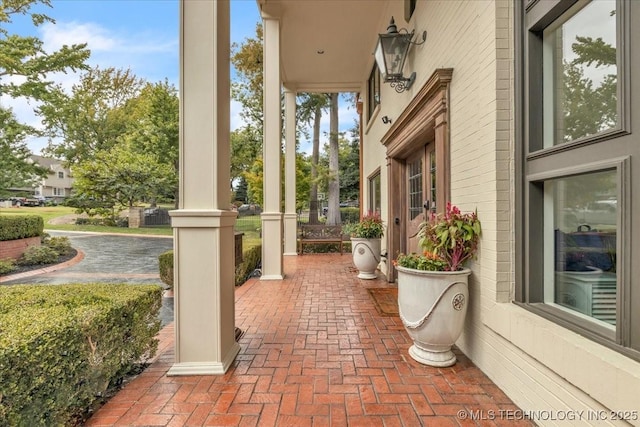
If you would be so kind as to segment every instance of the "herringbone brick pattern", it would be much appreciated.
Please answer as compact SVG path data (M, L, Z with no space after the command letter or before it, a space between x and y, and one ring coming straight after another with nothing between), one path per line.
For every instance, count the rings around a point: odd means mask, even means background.
M286 279L279 281L261 281L253 279L236 289L236 323L244 332L239 342L242 348L234 364L225 375L169 377L165 375L173 360L173 328L171 324L161 332L161 354L152 365L98 410L88 422L87 426L127 425L140 426L400 426L532 425L527 421L517 420L518 408L477 368L458 351L458 364L449 368L434 368L421 365L407 355L410 340L397 316L383 316L378 313L367 288L393 286L382 280L363 281L357 278L348 255L311 255L285 258ZM499 414L516 414L508 420ZM472 413L478 420L471 420Z

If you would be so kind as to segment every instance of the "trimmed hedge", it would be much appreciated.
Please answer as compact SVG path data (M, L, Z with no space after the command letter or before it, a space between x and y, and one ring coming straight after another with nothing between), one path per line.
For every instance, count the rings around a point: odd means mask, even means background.
M160 279L170 288L168 289L173 289L174 273L174 268L173 270L174 263L173 254L173 250L169 250L159 255L158 259L159 261L159 271Z
M44 221L42 217L35 215L2 215L0 218L0 241L14 240L32 237L35 237L43 235L44 225Z
M238 286L244 283L252 272L254 271L261 261L262 245L257 245L243 252L243 262L236 266L235 277L235 285Z
M236 266L235 275L235 286L239 286L245 282L249 276L256 268L259 264L261 260L261 245L258 245L243 252L243 262ZM159 256L159 267L161 280L171 288L173 288L173 271L174 263L173 250L169 250Z
M85 414L110 386L119 384L135 365L154 355L157 349L156 336L160 328L159 312L162 301L161 286L152 285L110 284L97 283L61 285L20 285L0 287L0 425L31 426L55 426L72 425Z

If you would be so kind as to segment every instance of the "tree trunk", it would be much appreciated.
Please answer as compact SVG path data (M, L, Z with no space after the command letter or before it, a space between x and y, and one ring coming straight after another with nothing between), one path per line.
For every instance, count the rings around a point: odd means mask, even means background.
M341 219L339 206L340 200L339 165L339 141L338 104L338 93L332 93L330 96L330 124L329 147L329 171L328 194L328 202L327 225L341 225Z
M311 178L310 201L309 224L319 224L318 215L318 185L317 181L318 173L317 169L319 160L320 130L320 124L322 113L322 109L320 105L316 105L314 114L313 135L313 142L311 162Z

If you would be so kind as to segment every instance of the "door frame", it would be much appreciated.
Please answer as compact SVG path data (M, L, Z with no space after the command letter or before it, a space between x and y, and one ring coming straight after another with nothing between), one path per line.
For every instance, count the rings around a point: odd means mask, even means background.
M387 245L387 256L393 261L399 253L406 251L406 232L405 213L407 209L406 169L405 160L432 140L434 142L437 168L436 193L439 199L436 204L437 212L442 212L450 199L449 98L450 85L453 72L452 68L436 69L424 85L384 136L381 142L386 148L388 180ZM389 263L387 279L390 283L396 280L396 272L393 263Z

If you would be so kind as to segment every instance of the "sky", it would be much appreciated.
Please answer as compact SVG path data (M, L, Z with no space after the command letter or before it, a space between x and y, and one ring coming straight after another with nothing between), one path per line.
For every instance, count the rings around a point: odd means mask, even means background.
M53 8L39 7L37 11L42 11L55 20L55 24L45 24L36 28L29 20L19 17L9 27L10 33L22 35L34 35L42 40L46 51L58 50L63 44L87 43L92 53L88 61L89 66L112 67L132 70L133 74L150 82L168 81L178 88L179 60L179 42L178 38L179 16L178 0L51 0ZM255 36L256 24L261 21L256 0L231 0L231 42L241 43L247 38ZM15 100L0 95L0 105L11 107L19 119L37 127L40 121L33 113L33 107L24 100ZM239 103L231 102L231 130L242 126ZM341 106L340 129L353 128L353 107L350 112ZM27 143L35 155L47 144L45 139L31 139ZM78 80L77 75L60 75L60 83L69 88ZM301 150L310 151L310 141L301 141ZM322 128L328 130L328 114L324 114Z

